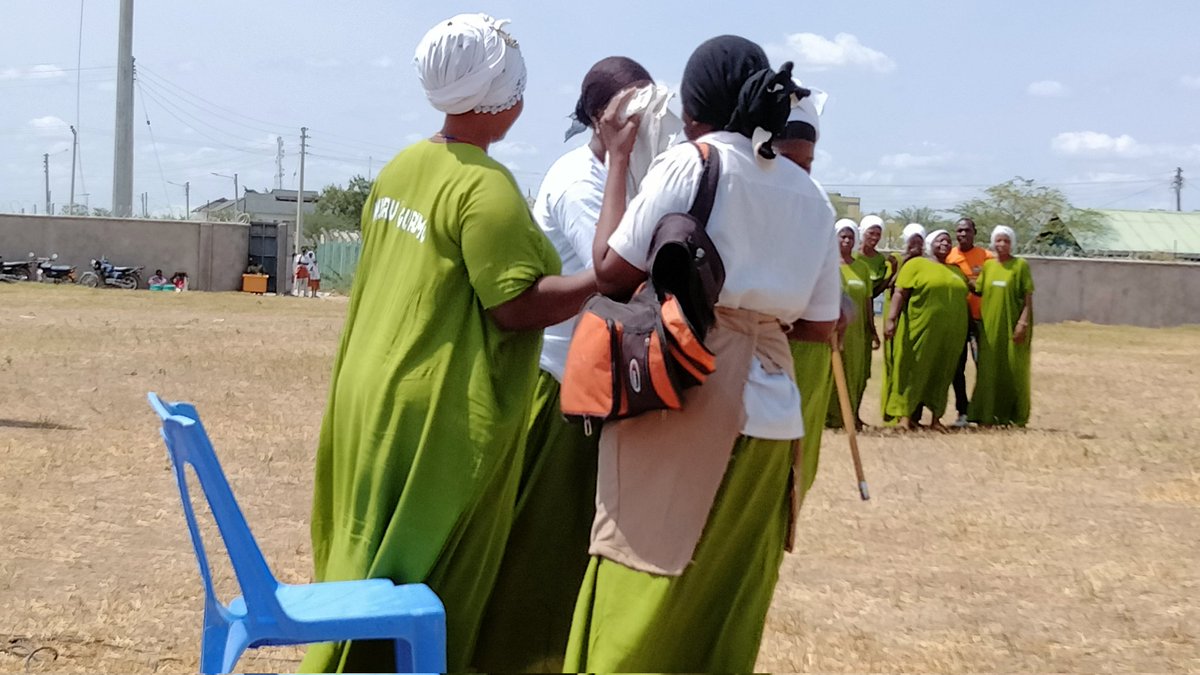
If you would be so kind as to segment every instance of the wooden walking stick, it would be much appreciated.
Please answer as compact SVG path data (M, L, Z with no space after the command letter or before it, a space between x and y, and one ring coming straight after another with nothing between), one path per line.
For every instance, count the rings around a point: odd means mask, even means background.
M869 500L869 492L863 469L857 442L856 429L857 417L851 407L843 360L841 354L837 332L831 337L832 353L832 368L844 427L847 432L860 495L862 500Z

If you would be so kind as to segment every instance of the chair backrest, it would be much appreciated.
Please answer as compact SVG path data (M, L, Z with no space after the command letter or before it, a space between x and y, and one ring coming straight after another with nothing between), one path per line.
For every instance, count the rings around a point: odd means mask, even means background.
M167 403L151 392L148 396L151 405L162 420L162 435L171 458L188 526L200 569L208 602L220 606L215 592L210 569L186 482L185 466L192 465L226 548L246 604L250 621L279 623L287 621L274 594L279 584L270 571L238 505L195 408L188 403Z

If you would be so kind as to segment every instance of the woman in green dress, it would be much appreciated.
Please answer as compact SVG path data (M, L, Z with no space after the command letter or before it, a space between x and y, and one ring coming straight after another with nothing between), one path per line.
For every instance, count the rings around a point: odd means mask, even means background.
M858 227L852 219L842 219L835 224L842 263L840 267L843 295L848 298L853 308L853 314L840 341L849 399L855 418L855 427L860 430L864 426L858 413L869 372L869 362L873 344L878 344L871 304L870 272L862 258L855 258L853 254L858 239ZM836 391L831 391L828 398L826 424L829 428L842 428L843 424L840 403Z
M926 232L924 227L918 223L910 223L902 230L903 257L898 261L894 255L890 255L887 264L888 271L883 291L883 304L882 309L885 325L891 309L894 286L898 272L908 261L922 257L924 253ZM897 418L890 416L887 411L887 404L889 393L889 384L892 380L892 366L893 362L892 341L885 338L882 343L882 355L883 377L880 390L882 419L885 426L895 426Z
M596 523L592 532L592 558L580 592L564 665L568 672L752 672L788 539L790 514L796 505L794 440L806 435L785 328L801 320L822 324L826 341L840 311L833 209L824 193L799 166L778 157L770 143L785 128L793 99L808 93L795 87L788 62L776 73L762 47L738 36L723 36L704 42L687 61L680 87L686 135L720 156L719 184L707 228L727 272L717 306L717 321L704 339L720 364L712 379L685 392L682 409L605 423L601 433ZM633 200L625 204L627 164L620 151L636 133L636 120L622 124L610 107L602 123L611 160L593 254L598 286L608 295L625 296L644 281L656 222L667 213L687 211L698 189L703 149L683 143L660 155Z
M976 293L982 296L982 314L977 378L969 409L969 420L984 426L1001 425L1025 426L1029 419L1031 403L1031 345L1033 329L1033 279L1027 262L1011 254L1016 239L1014 230L1006 226L996 226L991 235L991 244L997 258L985 262L975 287Z
M962 345L966 338L968 315L968 284L960 271L944 263L953 245L948 231L939 230L929 235L927 248L930 257L913 259L904 264L896 279L896 287L885 330L885 339L891 341L892 364L887 384L884 414L899 421L901 427L914 429L918 427L923 408L928 407L932 414L931 429L945 432L945 428L940 419L945 411L949 387L953 379Z
M388 578L397 583L425 582L439 595L446 608L448 670L466 670L512 522L527 421L537 376L541 329L572 316L596 287L593 273L559 277L559 259L535 223L513 176L486 151L510 129L521 112L526 68L517 44L498 21L481 14L461 14L439 24L420 41L415 60L428 99L445 117L440 132L401 151L380 173L365 204L362 220L363 248L335 366L317 451L311 532L317 581ZM394 644L380 641L312 645L300 669L306 672L393 672Z
M877 250L883 231L883 219L876 215L867 215L862 218L859 225L859 235L861 246L861 251L854 254L854 259L861 262L869 271L871 285L871 297L872 301L884 292L889 286L899 267L899 262L893 254L885 255Z

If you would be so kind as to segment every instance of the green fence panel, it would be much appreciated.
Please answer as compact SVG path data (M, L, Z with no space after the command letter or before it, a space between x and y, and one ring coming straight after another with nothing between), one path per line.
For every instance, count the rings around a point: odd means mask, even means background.
M322 284L346 293L350 290L362 248L362 241L353 241L349 242L324 242L318 245L316 255L322 278Z

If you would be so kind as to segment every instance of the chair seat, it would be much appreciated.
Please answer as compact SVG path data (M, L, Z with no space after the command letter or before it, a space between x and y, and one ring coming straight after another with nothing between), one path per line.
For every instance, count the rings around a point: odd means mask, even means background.
M440 615L444 610L435 593L423 584L394 585L389 579L370 579L366 580L318 583L303 585L280 585L276 592L276 596L283 610L292 620L303 623L338 621L348 619L392 619L400 609L408 616ZM230 603L229 611L238 618L246 617L245 599L239 596Z

